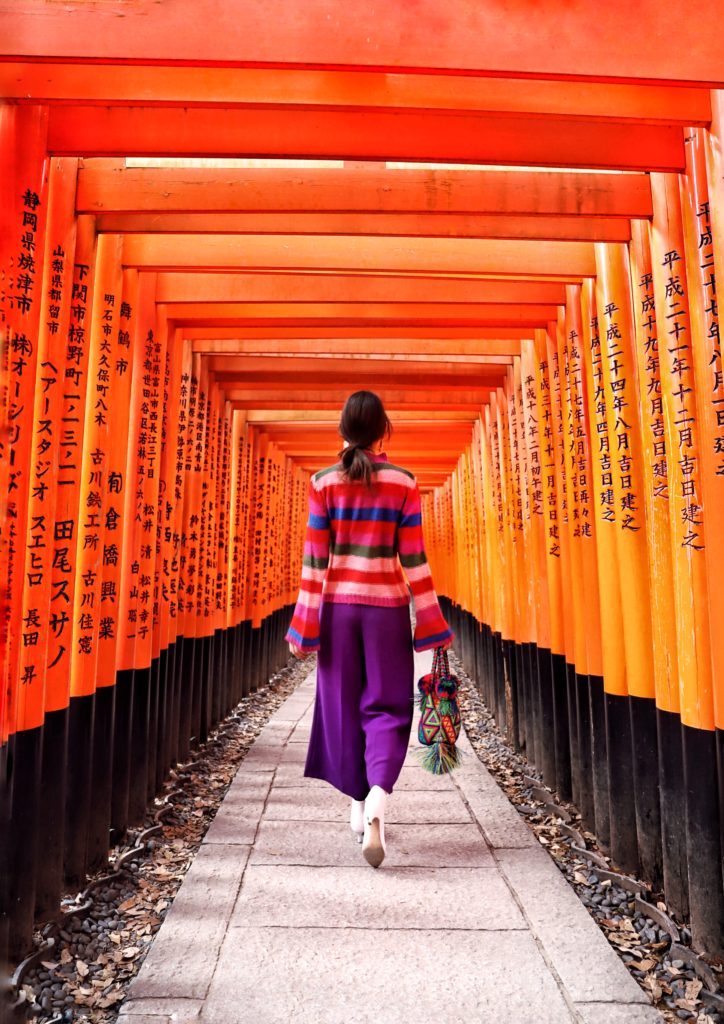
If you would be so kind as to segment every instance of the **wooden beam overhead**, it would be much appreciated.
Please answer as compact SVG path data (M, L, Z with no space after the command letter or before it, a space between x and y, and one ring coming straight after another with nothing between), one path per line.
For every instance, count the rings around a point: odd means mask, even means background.
M191 345L194 352L222 355L248 354L253 355L326 355L333 356L354 355L359 357L388 356L444 357L448 358L453 355L470 358L490 357L502 360L520 355L521 347L520 340L469 338L447 339L414 338L371 338L343 339L304 338L276 339L214 339L194 340ZM190 333L189 328L182 328L185 335Z
M409 277L368 277L361 275L346 275L162 272L157 275L156 301L165 303L248 302L312 302L403 303L415 302L516 304L527 303L554 305L565 303L565 287L558 283L535 281L519 281L464 280Z
M224 390L228 400L240 407L265 408L278 408L280 404L289 409L324 408L341 409L345 400L357 387L332 386L328 388L298 389L296 393L293 389L277 388L272 384L264 388L249 388L242 386L226 386ZM390 409L398 403L417 410L427 410L431 404L430 389L410 389L400 388L396 381L392 386L381 384L374 389ZM444 395L446 408L456 409L477 409L488 400L490 394L495 393L496 387L484 386Z
M110 105L155 104L161 105L323 109L473 111L506 114L534 114L540 116L621 119L692 126L711 121L710 95L708 89L682 89L671 86L619 83L580 83L572 89L569 82L434 74L383 74L365 71L160 66L156 65L98 65L83 63L0 62L0 95L16 100L40 102L70 102Z
M243 4L204 0L161 5L153 0L106 0L102 3L76 5L70 18L64 5L28 3L4 5L0 53L26 60L37 57L118 63L124 61L239 67L365 68L383 71L442 71L591 80L610 79L721 84L723 41L719 0L699 0L673 22L670 9L656 0L611 0L605 6L594 0L574 4L465 0L419 0L414 5L394 0L381 6L376 0L360 0L343 6L336 0L312 0L292 5L286 0L247 0Z
M263 357L235 356L206 356L207 367L221 380L236 374L245 381L267 379L272 383L278 380L288 380L293 383L295 378L300 380L317 375L319 380L348 375L361 377L388 375L400 375L401 380L419 379L427 374L439 382L439 387L447 387L455 381L463 383L475 380L481 383L498 380L505 374L507 363L488 363L432 362L421 360L375 358L362 360L357 357L319 359L315 356L280 358L275 356Z
M291 430L300 429L327 428L331 425L337 426L339 419L339 410L326 409L314 410L306 410L283 408L276 409L250 410L247 414L247 422L269 425L275 429L285 426ZM409 426L412 430L419 426L439 425L443 427L454 423L472 425L476 417L466 412L430 408L428 413L420 413L403 409L396 409L392 428L396 430L401 426Z
M416 325L427 326L438 324L445 326L466 325L490 325L531 327L542 326L557 316L557 306L540 304L456 303L301 303L271 302L267 303L175 302L167 305L169 315L179 327L197 323L256 326L275 323L320 326L330 323L345 324L405 324L413 330Z
M132 213L100 215L96 221L97 232L111 232L268 234L377 235L400 237L488 238L557 240L626 241L630 240L630 222L622 218L588 217L512 217L451 214L288 213L237 213L227 214Z
M592 243L456 239L421 239L409 240L346 236L324 237L288 235L214 236L127 234L123 240L123 264L149 270L179 270L197 268L222 271L234 268L282 270L360 270L467 273L473 275L489 273L543 277L566 274L572 281L595 275L594 249Z
M396 326L360 327L350 326L314 327L289 327L270 325L262 328L246 326L242 332L236 327L215 326L187 326L183 328L183 335L192 340L236 343L240 336L248 341L270 341L270 344L294 341L346 340L378 345L382 339L397 340L402 343L432 340L437 342L467 340L481 341L490 340L513 342L519 348L521 339L531 337L531 333L518 328L488 327L422 327L408 328Z
M109 165L104 159L83 158L78 175L77 208L80 213L342 213L354 212L385 213L466 214L480 216L535 216L651 218L653 211L648 175L639 173L618 174L536 170L387 169L373 166L336 168L140 168Z
M116 107L75 104L49 107L47 147L51 155L124 155L270 158L442 162L509 165L516 164L555 167L677 172L685 170L684 133L680 127L616 121L425 112L384 112L139 106Z

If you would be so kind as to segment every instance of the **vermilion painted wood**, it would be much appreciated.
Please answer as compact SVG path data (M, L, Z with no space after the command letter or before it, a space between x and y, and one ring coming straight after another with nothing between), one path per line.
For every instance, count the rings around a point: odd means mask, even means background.
M207 341L197 340L192 343L195 352L211 352L235 355L244 354L268 355L272 352L308 354L314 353L336 355L352 354L366 356L378 354L393 355L478 356L482 353L501 360L519 353L520 340L473 338L466 336L458 338L452 337L436 340L429 338L385 338L383 343L377 338L289 338L285 339L265 338L257 341L249 338L216 338ZM183 328L183 335L194 333L193 329Z
M246 420L250 423L271 425L270 429L278 429L286 426L291 430L316 426L327 427L331 424L336 426L339 420L339 415L330 410L308 411L279 408L278 409L252 410L246 414ZM426 415L405 410L397 410L395 420L397 424L414 429L421 425L428 425L431 421L443 427L469 420L468 414L461 412L452 412L447 409L431 408Z
M454 326L458 324L488 324L534 326L542 324L555 315L557 306L531 303L509 304L485 303L353 303L292 303L275 302L263 303L202 302L194 303L175 302L168 305L170 316L180 325L199 323L260 326L266 323L285 323L289 325L323 325L331 322L352 324L401 323L413 328L416 324Z
M496 379L505 373L507 363L428 362L422 359L399 359L373 358L362 360L356 358L314 357L242 356L228 355L224 357L207 357L207 367L220 380L236 374L245 381L267 378L271 381L317 374L323 379L332 374L355 373L361 376L376 375L382 373L398 373L406 377L426 373L435 375L442 381L462 376L467 379L474 377L479 380Z
M280 270L285 269L375 271L393 272L410 271L481 275L485 273L535 276L541 278L563 274L572 279L595 275L593 245L583 242L546 242L509 240L433 239L406 240L379 238L250 235L242 237L222 234L199 238L193 235L145 235L127 234L124 238L124 264L158 270L198 268L225 270L235 268Z
M715 0L698 0L694 16L671 21L670 11L655 0L642 0L634 6L626 0L614 0L603 6L591 0L574 5L544 5L528 0L513 5L500 0L482 5L476 0L452 0L442 8L437 0L420 0L412 6L397 0L384 5L368 0L342 6L334 0L313 0L293 8L284 0L254 0L232 5L219 0L207 0L171 5L145 0L109 0L101 5L77 7L69 19L66 10L44 4L6 5L0 52L23 57L68 57L200 64L222 62L234 66L292 65L297 67L364 66L380 69L437 69L592 79L722 81L720 4Z
M613 121L425 112L373 112L236 109L209 107L164 108L152 106L114 107L77 104L49 107L48 146L52 155L173 155L390 161L440 161L642 170L681 171L684 167L683 134L679 127Z
M683 89L671 86L611 83L580 83L572 89L569 82L431 74L387 74L365 71L156 66L152 65L106 65L101 69L89 63L14 62L0 62L0 93L9 98L39 102L73 101L118 105L155 103L188 106L260 107L349 108L370 111L381 108L430 110L483 111L509 114L528 113L551 116L614 118L687 125L706 124L712 119L708 89Z
M374 166L303 168L125 168L119 160L84 158L78 175L77 211L109 214L115 212L225 212L343 212L347 211L429 213L521 216L532 215L563 216L652 217L652 203L648 175L635 173L620 175L596 172L492 169L387 169Z
M622 218L593 218L513 217L440 214L274 213L194 214L157 213L153 214L109 214L98 218L98 232L171 232L261 234L289 233L306 234L387 235L404 237L533 238L544 240L579 240L628 241L630 237L629 221Z
M368 277L361 275L343 275L224 273L205 274L182 272L158 274L157 297L158 302L269 302L282 300L286 302L425 302L519 303L564 304L566 287L556 282L463 280L399 277Z
M413 332L399 328L381 327L367 329L354 327L344 329L319 327L313 331L309 328L246 328L240 341L238 328L215 327L213 333L207 327L184 327L183 335L193 341L194 347L212 345L218 350L236 351L235 345L238 341L243 352L245 344L258 345L261 340L269 351L280 350L305 351L310 346L317 344L348 346L349 351L369 351L365 346L372 345L376 351L384 338L385 349L391 352L414 350L419 345L421 351L428 351L429 345L438 346L454 340L457 344L485 342L485 346L479 351L498 351L488 348L487 344L513 345L520 339L521 331L515 328L458 327L416 328Z
M226 387L226 398L240 408L276 408L281 404L288 408L335 408L339 410L352 389L348 387L332 386L325 388L317 386L314 390L304 389L304 393L294 394L294 390L271 386L257 389L240 386ZM396 378L391 385L381 382L375 389L387 407L393 408L397 402L409 408L423 410L430 406L429 392L423 388L403 388ZM495 389L487 385L447 394L444 407L454 409L479 408Z

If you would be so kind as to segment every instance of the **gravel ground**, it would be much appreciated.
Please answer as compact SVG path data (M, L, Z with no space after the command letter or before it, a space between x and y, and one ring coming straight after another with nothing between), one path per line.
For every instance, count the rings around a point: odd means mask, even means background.
M118 876L105 882L99 880L114 871L113 867L91 878L93 903L87 917L68 917L54 947L25 975L21 989L27 999L27 1019L48 1024L110 1024L115 1021L130 979L138 972L156 933L239 766L265 722L312 670L315 660L313 656L300 661L294 658L264 686L241 702L186 765L178 765L166 784L163 795L148 811L143 827L130 831L123 844L110 850L110 863L137 846L140 833L157 824L156 815L167 806L160 829L144 842L136 857L125 860ZM74 892L63 899L64 911L78 903ZM41 931L33 936L37 949L44 942Z
M638 909L634 895L610 879L600 879L592 869L592 862L571 848L581 843L567 832L573 829L585 840L585 848L598 857L598 866L611 868L608 859L598 847L594 835L584 830L577 809L569 804L562 805L570 820L567 825L555 812L544 806L546 788L533 766L509 746L458 658L451 651L450 664L460 681L459 696L462 717L473 748L532 830L551 855L618 954L667 1022L691 1021L700 1024L724 1024L724 1013L704 1004L706 988L693 969L671 949L671 937L665 929ZM684 922L677 922L684 948L691 943L691 934ZM663 893L652 893L649 898L654 907L666 912ZM722 963L707 958L717 983L722 981Z

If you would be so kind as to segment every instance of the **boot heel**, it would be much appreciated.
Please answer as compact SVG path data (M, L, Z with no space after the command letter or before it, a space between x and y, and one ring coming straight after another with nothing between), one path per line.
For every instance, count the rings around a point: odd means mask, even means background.
M381 835L380 818L372 818L366 825L365 832L363 838L362 852L365 859L372 867L377 868L383 861L385 856L385 852Z

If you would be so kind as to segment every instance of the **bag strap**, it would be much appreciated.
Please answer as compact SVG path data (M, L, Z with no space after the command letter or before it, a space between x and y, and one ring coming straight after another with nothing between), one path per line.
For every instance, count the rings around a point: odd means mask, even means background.
M432 671L432 675L435 680L450 677L450 670L447 650L440 646L434 648Z

